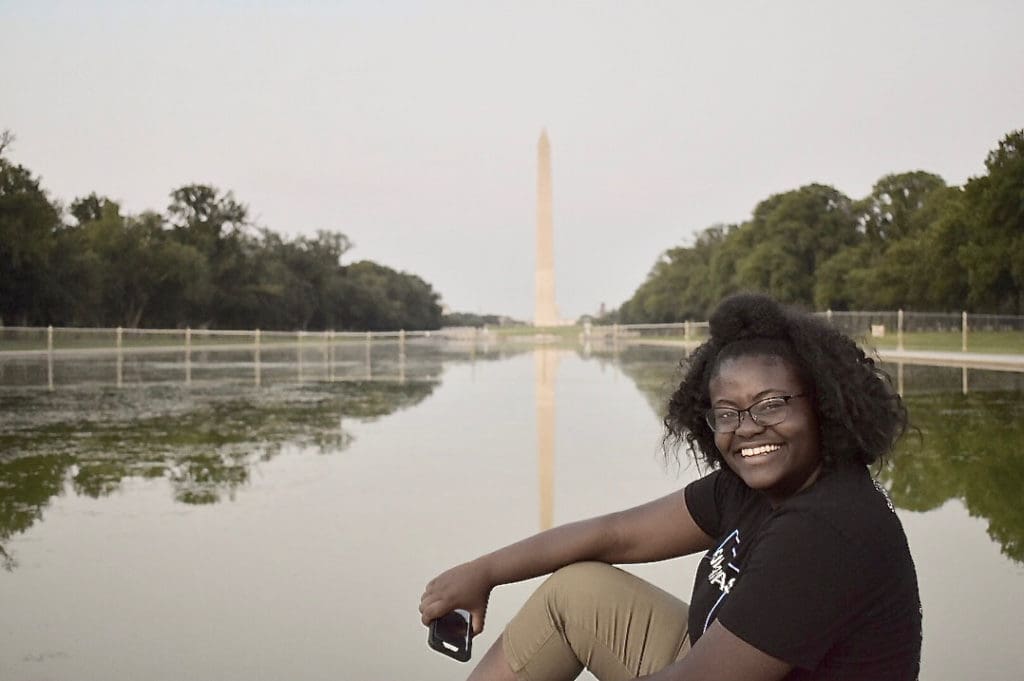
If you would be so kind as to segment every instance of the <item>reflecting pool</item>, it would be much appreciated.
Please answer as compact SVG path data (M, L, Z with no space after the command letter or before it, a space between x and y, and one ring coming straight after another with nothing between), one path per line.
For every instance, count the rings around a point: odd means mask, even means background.
M0 679L39 679L448 679L464 677L468 668L428 650L416 608L424 583L442 569L554 524L633 505L680 488L699 474L692 466L666 461L660 449L662 404L675 379L679 351L661 347L587 349L515 344L486 347L423 341L302 356L266 351L255 368L250 357L223 352L191 358L187 368L177 356L65 360L52 367L53 391L37 359L0 362ZM917 565L926 618L922 679L1019 679L1024 651L1017 642L1024 616L1024 374L894 365L917 429L905 438L893 463L878 473L899 509ZM498 588L493 594L485 632L476 640L477 658L535 585L535 581ZM629 568L684 598L689 595L697 557Z

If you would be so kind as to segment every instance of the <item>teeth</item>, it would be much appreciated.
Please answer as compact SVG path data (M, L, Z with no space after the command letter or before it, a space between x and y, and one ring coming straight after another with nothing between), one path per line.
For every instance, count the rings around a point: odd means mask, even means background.
M740 452L743 457L751 457L769 453L779 449L780 445L775 444L771 445L765 445L753 448L743 448Z

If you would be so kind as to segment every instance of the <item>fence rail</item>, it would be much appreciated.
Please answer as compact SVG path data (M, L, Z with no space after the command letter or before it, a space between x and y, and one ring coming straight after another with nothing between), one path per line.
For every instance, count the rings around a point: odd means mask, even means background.
M160 329L61 327L0 327L0 357L29 356L53 353L61 356L118 352L129 354L177 350L236 350L257 347L279 347L389 340L405 341L420 338L471 340L502 335L486 328L453 328L430 331L267 331L257 330ZM887 311L827 311L818 313L849 335L861 342L880 349L950 351L1015 354L1024 353L1024 316L961 313L942 313L891 310ZM592 325L586 322L579 333L582 340L698 343L708 337L708 321L691 320L675 323Z
M132 354L190 350L208 351L248 349L254 347L279 347L389 340L404 341L435 336L445 336L445 331L384 331L380 332L322 331L281 331L243 330L102 328L70 327L0 327L0 357L29 356L52 353L61 355L119 353Z
M320 358L332 373L337 354L356 348L369 368L372 345L378 343L395 347L400 366L404 370L406 344L424 339L441 339L458 343L495 342L504 336L503 331L469 327L424 331L283 331L241 330L47 327L0 327L0 375L8 362L20 360L46 363L46 383L52 387L54 361L81 358L115 358L117 383L122 384L122 368L127 356L169 354L183 365L186 378L190 380L193 355L208 358L211 353L241 353L252 366L257 385L261 381L264 359L284 352L291 356L301 374L307 353ZM819 314L864 345L877 350L880 356L888 354L901 357L900 361L915 361L908 353L916 353L918 361L936 364L938 355L945 355L942 361L974 366L1024 366L1024 316L898 311L826 311ZM595 343L637 343L694 346L707 339L710 329L707 321L688 321L676 323L595 325L586 322L578 331L579 341L586 346ZM564 338L571 341L575 333L570 331Z
M959 313L938 313L895 310L891 311L828 311L817 313L862 344L881 350L907 350L999 354L1024 354L1024 316ZM629 342L673 342L687 344L700 342L708 336L708 322L689 321L680 323L585 326L584 333L587 338Z
M381 353L393 364L397 380L404 383L407 345L421 343L423 339L443 338L457 342L490 341L490 333L479 329L447 329L439 331L298 331L294 332L250 330L85 328L74 327L0 327L0 383L4 383L6 368L17 374L44 371L41 380L53 391L55 380L54 363L64 367L82 358L92 365L107 363L118 387L123 386L126 363L154 355L156 363L174 365L173 373L180 372L188 385L192 382L193 367L202 371L226 361L236 367L250 366L254 383L260 385L265 373L290 365L294 367L301 383L303 375L316 366L331 381L347 379L336 371L356 372L349 379L367 380L373 378L373 364ZM353 349L359 360L353 362Z

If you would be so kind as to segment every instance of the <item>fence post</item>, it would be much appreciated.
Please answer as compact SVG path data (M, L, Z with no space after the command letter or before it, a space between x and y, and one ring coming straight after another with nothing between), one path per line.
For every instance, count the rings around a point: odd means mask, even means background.
M898 309L897 328L897 349L901 351L904 350L904 313L903 309Z
M335 332L332 328L329 332L329 365L328 378L329 382L334 382L335 378L334 372L335 366Z
M399 334L399 382L404 385L405 381L405 364L406 360L405 347L405 333L404 329L400 329ZM475 339L474 341L474 347L475 345Z
M53 380L53 328L51 324L47 328L47 362L48 390L52 391L54 389Z
M191 385L191 329L188 325L185 330L185 360L186 382L187 385Z
M831 308L828 308L826 314L827 321L831 324L833 319L833 312Z
M691 338L691 323L688 318L684 323L684 341L689 341Z
M297 333L297 359L298 381L301 384L303 377L303 360L302 345L304 334L304 330L299 330Z
M968 346L968 314L965 310L962 313L962 351L966 353ZM965 386L966 384L966 378L965 380Z
M329 331L325 329L322 333L322 340L323 344L322 349L322 354L325 374L328 381L330 377L330 340Z
M123 362L122 343L123 329L119 325L116 329L116 345L117 357L116 361L117 383L117 387L119 388L123 387Z
M372 380L371 346L372 340L371 331L366 331L365 340L365 358L366 380Z
M257 387L261 385L261 334L260 329L254 329L254 380Z

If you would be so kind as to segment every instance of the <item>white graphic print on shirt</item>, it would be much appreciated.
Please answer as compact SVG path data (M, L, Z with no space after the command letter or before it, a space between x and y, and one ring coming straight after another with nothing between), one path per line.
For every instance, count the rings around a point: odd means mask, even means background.
M888 508L891 512L895 513L895 509L890 497L888 493L878 480L872 478L872 482L877 492L881 494L885 500Z
M710 609L704 624L704 631L706 631L716 610L731 590L740 572L740 568L735 563L740 542L739 530L737 528L725 538L718 547L708 552L704 558L710 562L711 570L708 576L708 581L717 586L721 593L719 598Z

